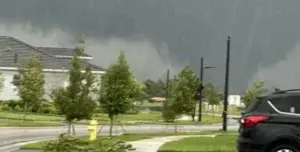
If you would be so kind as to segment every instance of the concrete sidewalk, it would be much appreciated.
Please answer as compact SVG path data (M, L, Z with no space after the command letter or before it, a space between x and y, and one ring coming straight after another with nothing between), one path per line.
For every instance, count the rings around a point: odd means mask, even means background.
M157 137L149 139L139 140L140 141L127 142L130 144L136 149L135 152L157 152L158 149L164 144L168 142L173 141L179 140L184 138L193 137L212 137L212 138L216 136L216 134L212 134L214 135L191 135L175 136Z

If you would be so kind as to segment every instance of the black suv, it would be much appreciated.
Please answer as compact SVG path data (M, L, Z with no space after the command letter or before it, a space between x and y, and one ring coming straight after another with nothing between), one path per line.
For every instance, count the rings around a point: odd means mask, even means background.
M258 97L248 105L242 115L240 122L239 134L237 140L237 151L240 152L300 152L300 89L295 89L291 90L283 90L277 91L267 95Z

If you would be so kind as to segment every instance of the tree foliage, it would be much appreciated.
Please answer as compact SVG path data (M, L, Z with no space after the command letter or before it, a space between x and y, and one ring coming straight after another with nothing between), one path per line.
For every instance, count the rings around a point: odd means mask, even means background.
M180 72L177 77L176 77L171 81L168 103L165 104L164 108L171 113L176 114L174 115L179 116L183 114L190 114L194 113L196 104L195 98L194 97L197 91L197 87L198 87L200 83L199 80L192 70L188 67L187 67Z
M216 88L212 83L208 83L205 87L204 92L205 96L204 96L206 99L209 105L217 105L219 104L221 99L220 98L220 94L219 94L217 89Z
M22 102L24 114L25 115L28 110L32 110L33 107L38 107L43 98L45 92L44 85L45 83L44 78L44 74L43 72L41 63L39 58L35 56L33 56L28 59L26 59L22 65L18 69L18 73L14 75L12 83L17 88L18 94L20 97Z
M144 92L148 94L150 98L151 97L166 97L166 91L165 89L166 85L164 81L160 79L158 81L154 81L150 79L149 79L144 82L145 87L144 88Z
M254 99L259 95L263 94L266 90L264 87L264 81L257 81L255 82L254 82L253 86L252 86L248 89L245 91L243 98L244 104L247 105Z
M102 81L100 91L100 97L99 99L100 105L104 112L106 112L111 121L110 126L110 135L112 135L112 130L113 122L116 116L126 113L132 107L134 99L137 97L140 91L141 87L137 82L133 76L128 64L126 60L124 52L121 51L119 58L116 62L109 66L106 72L102 77Z
M93 85L95 82L95 78L92 72L92 70L90 66L85 67L81 66L79 57L84 51L84 41L80 40L76 48L76 53L73 57L71 61L71 67L69 71L69 84L67 87L63 87L56 89L52 90L51 96L54 102L60 113L64 115L69 123L69 133L70 131L70 126L73 120L78 120L87 119L91 118L95 109L96 105L95 101L92 98L91 94L93 90ZM85 69L84 73L82 70L84 67Z
M168 85L166 85L165 91L168 96L165 97L167 97L163 104L162 118L163 118L165 122L174 122L174 119L175 121L177 115L174 109L173 108L173 102L172 98L174 91L173 91L176 81L176 76L174 77L173 78L169 80Z

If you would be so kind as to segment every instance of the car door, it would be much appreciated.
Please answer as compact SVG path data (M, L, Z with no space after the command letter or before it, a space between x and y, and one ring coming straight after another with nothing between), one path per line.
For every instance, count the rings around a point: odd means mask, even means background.
M284 96L278 100L270 100L271 106L274 106L273 109L275 108L276 113L279 113L274 115L277 115L271 119L271 124L277 124L277 126L280 125L280 127L284 130L282 131L293 132L293 134L300 134L300 94L290 94L285 96Z

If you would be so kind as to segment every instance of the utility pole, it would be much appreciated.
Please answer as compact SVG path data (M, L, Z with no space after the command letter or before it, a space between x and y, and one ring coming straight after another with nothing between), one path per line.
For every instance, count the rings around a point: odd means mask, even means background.
M223 118L223 131L227 131L227 121L228 105L228 101L229 79L230 62L230 37L228 36L227 42L227 46L226 61L226 65L225 78L224 95L224 101Z
M168 100L169 96L169 76L170 78L169 74L170 70L168 68L167 72L166 85L166 102Z
M199 94L200 92L199 97L198 112L198 122L201 122L202 120L202 98L203 82L203 74L204 68L203 61L203 57L201 57L200 74L200 79Z

